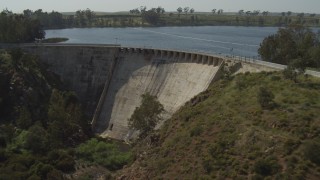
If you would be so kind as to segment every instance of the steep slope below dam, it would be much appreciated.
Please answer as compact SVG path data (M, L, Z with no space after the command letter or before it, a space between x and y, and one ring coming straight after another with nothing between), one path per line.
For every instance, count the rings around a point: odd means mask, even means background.
M39 56L41 60L49 65L49 69L58 74L69 90L75 91L79 98L85 106L86 113L93 118L92 124L94 131L104 137L109 137L119 139L126 139L133 133L129 131L127 122L136 107L140 105L141 95L147 92L157 96L160 102L165 107L164 119L168 119L176 110L193 97L207 88L216 75L224 61L223 59L204 54L166 50L147 49L135 48L122 48L118 46L98 45L23 45L24 49Z

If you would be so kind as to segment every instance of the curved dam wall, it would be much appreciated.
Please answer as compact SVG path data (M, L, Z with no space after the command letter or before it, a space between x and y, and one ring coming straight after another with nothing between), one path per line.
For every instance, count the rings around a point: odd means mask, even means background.
M85 106L86 113L93 117L92 126L94 131L104 137L109 137L117 139L125 139L130 137L133 132L130 132L127 123L135 108L139 106L141 101L141 95L147 92L158 97L159 102L164 106L165 112L163 116L165 120L171 117L172 114L193 97L206 89L209 85L217 76L219 70L224 61L223 59L204 54L165 50L134 48L126 48L110 45L72 45L62 44L48 45L24 45L22 48L32 53L39 55L40 59L49 65L49 69L58 74L69 90L75 91L82 102Z
M102 98L100 102L101 107L98 110L93 122L94 129L104 137L110 137L120 139L125 139L130 137L131 133L128 128L128 120L131 116L135 108L140 105L141 99L141 95L147 92L158 97L159 102L164 106L165 112L163 115L164 119L167 119L186 102L196 95L205 90L210 84L217 72L223 60L218 58L197 54L161 50L133 49L124 48L120 50L119 55L107 93Z

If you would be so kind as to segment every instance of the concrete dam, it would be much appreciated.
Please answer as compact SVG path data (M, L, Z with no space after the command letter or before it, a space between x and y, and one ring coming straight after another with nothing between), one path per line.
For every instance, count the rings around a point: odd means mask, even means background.
M158 97L159 102L164 106L165 112L163 115L164 119L170 118L172 114L193 97L206 89L209 85L217 76L225 60L205 54L165 50L123 47L113 45L63 45L59 44L53 45L48 44L46 45L23 45L23 49L39 56L41 61L49 65L49 69L59 75L67 89L75 91L79 98L85 106L86 113L92 117L92 126L95 132L99 134L103 137L109 137L119 139L126 139L132 134L128 127L128 120L131 116L135 108L140 105L141 95L147 92Z

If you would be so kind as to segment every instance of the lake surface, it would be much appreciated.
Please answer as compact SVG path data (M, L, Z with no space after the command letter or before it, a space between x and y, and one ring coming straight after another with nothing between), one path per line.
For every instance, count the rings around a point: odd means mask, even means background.
M154 48L168 49L187 50L221 54L236 55L241 56L254 57L258 56L257 51L262 40L269 35L276 33L278 29L277 27L244 27L222 26L203 26L199 27L167 27L145 28L78 28L54 30L46 30L46 38L55 37L65 37L70 39L66 43L79 43L102 44L119 44L123 46L128 46Z

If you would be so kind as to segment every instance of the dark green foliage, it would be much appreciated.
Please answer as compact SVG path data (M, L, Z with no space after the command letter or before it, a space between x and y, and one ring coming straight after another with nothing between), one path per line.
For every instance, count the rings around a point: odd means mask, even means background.
M274 95L268 88L264 87L260 87L258 93L258 101L262 108L266 109L270 109L274 107L275 105L274 100L273 102L274 96Z
M44 164L40 162L41 163L35 164L32 166L31 165L30 171L33 175L28 179L46 179L48 173L54 169L51 165L47 164Z
M84 133L83 129L87 129L84 126L88 126L86 119L84 119L84 116L80 106L76 104L77 100L74 94L69 92L61 92L55 89L53 89L49 104L48 113L48 127L50 134L50 139L54 147L60 147L64 145L71 145L73 146L82 141L86 139L86 135ZM81 125L83 125L82 129Z
M298 74L295 69L295 68L290 65L288 65L283 71L283 76L287 79L293 80L295 83L297 80L297 78Z
M1 120L11 121L16 118L17 119L15 123L19 125L19 127L26 129L36 120L42 120L46 118L47 107L46 106L50 96L50 87L56 87L58 81L56 77L51 74L47 73L45 66L39 62L38 58L32 55L23 53L20 49L13 49L9 51L1 51L0 54L0 71L2 72L0 75L0 79L5 79L2 84L0 98L3 99L2 103L4 108L0 110Z
M5 151L6 150L0 147L0 163L6 160L7 160L7 155Z
M190 131L190 135L191 137L195 136L199 136L202 132L203 130L201 126L197 126L195 127Z
M90 127L87 120L84 115L78 100L75 94L71 92L58 90L62 85L57 76L47 71L45 66L38 61L38 58L32 55L23 53L20 49L13 49L9 51L0 50L0 100L0 172L0 177L6 179L63 179L62 172L69 173L74 171L75 161L75 157L72 149L67 151L66 148L71 148L86 140L90 132Z
M246 88L247 86L245 76L240 77L236 78L236 87L240 90L242 90Z
M76 11L76 13L75 17L70 17L70 22L67 23L73 22L72 23L74 24L70 24L77 27L91 27L95 17L95 13L89 9L88 8L85 10L80 10Z
M19 114L17 119L16 122L17 126L20 128L24 129L28 129L33 123L32 119L32 115L26 107L22 107L17 109L18 113Z
M45 39L40 42L44 43L55 43L64 42L70 40L67 38L47 38L49 39Z
M151 10L145 11L143 12L141 16L143 17L141 18L150 24L155 25L157 25L159 22L160 16L161 15L154 10L152 8Z
M24 16L15 14L2 12L0 15L0 42L5 43L27 42L32 42L36 40L37 39L43 39L45 35L45 33L41 26L39 21L37 20L31 19Z
M284 144L284 149L285 153L289 155L290 154L295 150L296 150L296 149L300 144L301 143L297 140L292 139L288 139Z
M320 150L320 139L318 138L313 140L308 141L304 144L304 148L303 151L305 158L318 165L319 167L320 163L320 154L319 156Z
M47 179L57 180L64 179L63 174L62 172L55 169L54 169L47 174Z
M300 25L291 26L284 28L280 28L276 34L269 36L263 40L258 51L261 56L263 60L277 63L286 65L291 64L293 69L299 69L297 70L303 73L306 67L310 67L319 68L320 60L320 55L319 51L320 45L319 39L316 34L309 29Z
M107 143L102 141L98 141L97 139L92 139L84 143L79 145L76 149L76 153L79 158L90 162L99 164L111 170L116 170L120 169L130 161L131 161L131 154L128 152L121 152L119 148L114 144Z
M255 164L254 165L254 171L259 174L265 176L273 175L274 174L281 170L281 166L278 163L276 159L272 157L270 157L266 158L257 160Z
M48 153L48 159L55 168L64 172L69 172L74 170L75 161L72 155L73 154L70 154L64 150L53 150Z
M47 151L49 147L48 135L45 129L38 124L34 124L28 131L29 131L27 135L25 143L25 147L33 152L33 153L38 154L45 154Z
M148 93L141 95L142 100L141 105L135 109L130 119L128 119L128 123L130 128L141 131L140 132L140 137L144 137L148 135L155 127L161 119L160 113L161 114L164 110L163 105L158 101L156 96L153 96Z

